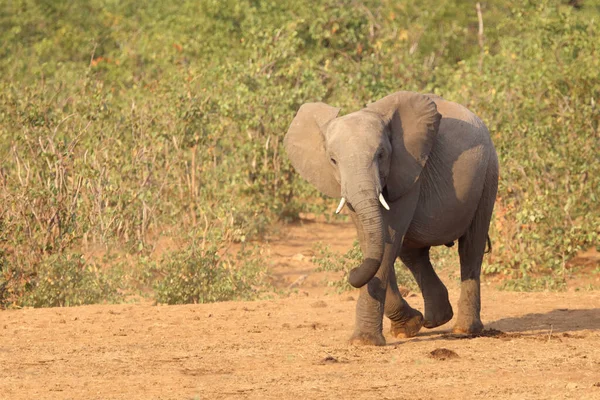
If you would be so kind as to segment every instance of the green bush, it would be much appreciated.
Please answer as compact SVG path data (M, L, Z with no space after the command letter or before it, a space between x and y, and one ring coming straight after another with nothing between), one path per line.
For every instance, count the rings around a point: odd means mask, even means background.
M571 8L559 8L554 2L546 1L511 9L509 18L498 25L498 31L513 31L499 40L494 54L485 54L480 72L474 59L460 63L458 68L447 68L440 74L445 80L435 90L468 105L484 118L490 129L500 157L500 183L495 219L492 225L492 238L496 246L484 271L490 273L500 273L515 277L524 276L533 272L551 274L562 269L564 265L578 250L596 245L600 236L600 205L597 194L600 183L600 164L598 158L600 112L596 104L600 94L599 56L600 47L597 41L588 39L600 35L597 21L586 18Z
M265 267L260 258L252 251L241 251L237 256L237 262L234 266L228 259L219 254L222 249L211 247L206 250L202 250L194 248L167 254L156 267L156 273L160 276L155 283L155 298L160 303L172 304L205 303L232 300L248 300L256 297L261 287L266 287L265 274Z
M525 275L515 279L509 279L505 281L500 285L500 289L511 291L525 292L546 291L562 291L566 290L566 282L563 276L555 277L551 276L533 277Z
M481 2L485 30L481 49L475 5L458 0L356 1L323 0L294 2L187 0L175 4L151 0L140 7L136 2L15 0L0 3L0 198L0 250L5 264L25 277L35 276L44 256L78 253L100 246L115 248L141 260L150 254L163 237L185 238L188 232L211 226L210 246L259 239L276 219L296 219L300 212L330 212L331 205L296 174L285 157L281 141L294 114L304 101L323 101L343 107L343 114L399 89L433 92L468 106L488 124L502 162L499 196L491 235L496 247L484 268L487 273L516 278L530 274L552 274L580 249L598 244L600 235L599 164L597 160L600 90L598 28L600 2L587 0L578 9L561 0Z
M20 291L20 296L15 296L13 305L18 306L47 307L59 307L91 304L106 301L117 301L120 297L117 290L116 279L109 279L99 266L86 263L82 256L78 254L57 254L45 258L35 269L35 275L20 279L15 283L23 283L22 287L13 287L13 293ZM13 271L14 276L19 272Z

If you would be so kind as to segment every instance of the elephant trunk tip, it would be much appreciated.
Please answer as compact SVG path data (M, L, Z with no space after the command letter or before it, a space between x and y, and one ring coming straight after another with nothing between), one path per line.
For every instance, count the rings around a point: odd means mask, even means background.
M360 288L369 282L375 275L380 267L381 261L376 259L370 258L366 258L359 267L357 267L351 270L348 278L350 285L356 288Z

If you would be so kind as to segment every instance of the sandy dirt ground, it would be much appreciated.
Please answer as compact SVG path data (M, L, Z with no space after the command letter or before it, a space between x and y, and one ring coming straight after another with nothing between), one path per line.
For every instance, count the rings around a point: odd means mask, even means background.
M332 250L346 252L354 238L354 230L347 224L326 224L313 222L295 226L270 245L271 268L276 286L287 291L268 300L180 306L155 306L151 304L102 305L66 308L9 310L0 312L0 399L426 399L600 399L600 291L570 289L561 293L518 293L498 291L495 283L485 282L482 289L485 335L478 337L461 337L450 334L451 323L432 330L424 330L415 338L400 340L388 336L389 321L385 321L386 347L355 347L346 343L353 329L356 292L336 294L325 283L336 274L313 271L315 267L310 261L316 241L330 243ZM443 278L450 290L452 302L455 306L459 295L456 279ZM423 303L419 294L409 294L407 300L422 311ZM590 274L588 282L577 282L583 287L589 283L598 285L598 274Z

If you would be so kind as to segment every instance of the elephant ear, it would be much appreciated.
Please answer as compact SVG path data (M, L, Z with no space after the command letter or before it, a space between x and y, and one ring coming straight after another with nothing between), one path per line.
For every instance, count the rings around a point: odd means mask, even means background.
M325 150L324 132L328 123L337 117L340 109L328 105L324 103L306 103L300 107L287 132L284 139L284 145L290 161L299 174L323 193L331 197L341 197L341 188L334 175L334 170L330 163Z
M393 201L406 194L418 179L431 151L436 138L441 118L435 103L428 96L412 92L397 92L367 106L367 109L380 115L387 125L390 132L390 140L392 148L392 154L390 162L390 170L386 185L389 199Z

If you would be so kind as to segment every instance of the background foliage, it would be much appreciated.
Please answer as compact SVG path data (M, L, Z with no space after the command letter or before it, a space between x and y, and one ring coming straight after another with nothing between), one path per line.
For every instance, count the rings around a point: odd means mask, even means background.
M159 263L163 238L174 238L181 248L201 242L221 255L193 252L165 263L166 276L179 268L213 268L219 264L229 245L259 238L273 221L295 219L301 211L321 211L318 193L293 173L280 144L295 111L306 101L325 101L349 112L396 90L431 91L472 108L489 126L501 160L501 182L492 235L496 247L484 271L516 278L559 272L578 249L597 245L600 225L598 150L600 146L598 100L600 96L599 1L482 1L485 36L480 47L475 6L458 0L409 0L405 1L335 0L286 2L259 0L146 1L143 6L134 1L16 0L0 4L0 303L4 305L66 305L114 299L115 286L139 275L124 271L108 285L99 284L117 273L107 265L97 267L93 256L98 250L127 255L131 266ZM97 293L58 299L49 280L60 266L76 286L96 285ZM260 276L261 254L255 253L251 263L231 261L238 269L250 268L249 276ZM151 284L154 298L175 303L166 286ZM255 291L238 290L226 297L246 297ZM184 291L179 293L182 301L201 301ZM144 273L149 283L157 274Z
M315 246L315 255L311 261L319 266L314 271L330 271L343 273L342 279L327 281L327 285L334 288L339 293L354 289L348 281L347 276L350 270L358 265L362 262L363 257L358 240L355 240L352 247L342 256L330 250L329 246L319 242ZM397 283L401 290L409 290L415 292L420 291L418 285L410 271L405 267L401 261L397 259L394 265Z

